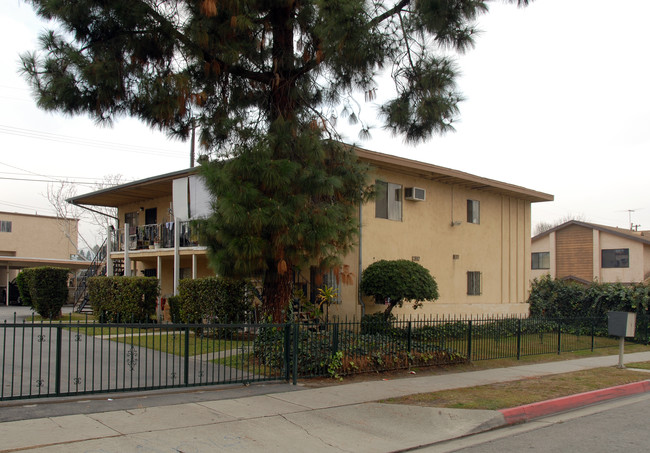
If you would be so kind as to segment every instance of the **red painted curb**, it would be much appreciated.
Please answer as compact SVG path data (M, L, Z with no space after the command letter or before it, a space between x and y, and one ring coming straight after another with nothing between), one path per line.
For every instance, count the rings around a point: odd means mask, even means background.
M527 421L539 417L572 409L607 400L620 397L642 393L650 391L650 380L648 380L592 391L530 404L517 407L499 410L504 416L506 423L510 425Z

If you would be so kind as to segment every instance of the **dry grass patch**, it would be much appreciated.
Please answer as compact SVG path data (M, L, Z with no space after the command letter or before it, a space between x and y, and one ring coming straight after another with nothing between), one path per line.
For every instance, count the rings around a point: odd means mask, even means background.
M513 407L594 390L646 380L650 378L649 373L627 369L619 369L612 367L594 369L549 376L530 378L522 380L453 390L412 395L383 401L388 403L437 407L471 409L481 409L494 410ZM650 368L650 363L646 362L644 366Z

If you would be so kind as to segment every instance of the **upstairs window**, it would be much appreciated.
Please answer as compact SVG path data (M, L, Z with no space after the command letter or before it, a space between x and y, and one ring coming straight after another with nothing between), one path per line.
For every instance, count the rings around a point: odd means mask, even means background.
M629 249L603 249L601 253L602 253L602 268L629 268Z
M480 224L480 202L476 200L472 200L468 199L467 202L467 223Z
M550 252L536 252L532 254L531 267L532 270L539 269L550 269Z
M375 184L376 196L375 202L376 212L376 218L380 218L399 221L402 221L402 186L397 184L376 180Z
M467 271L467 295L481 295L481 272L475 271Z
M4 232L11 233L12 231L12 221L0 221L0 232Z

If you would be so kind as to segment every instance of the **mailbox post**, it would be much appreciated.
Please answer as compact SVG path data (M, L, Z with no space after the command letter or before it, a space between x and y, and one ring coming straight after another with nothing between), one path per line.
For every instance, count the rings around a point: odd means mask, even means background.
M636 319L636 313L622 312L608 312L608 334L610 335L619 337L619 362L616 368L625 368L623 358L624 360L624 347L625 337L634 337L635 333Z

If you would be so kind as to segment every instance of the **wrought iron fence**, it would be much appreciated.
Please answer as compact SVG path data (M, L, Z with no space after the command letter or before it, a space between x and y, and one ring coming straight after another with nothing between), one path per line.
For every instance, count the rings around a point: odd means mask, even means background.
M618 345L617 340L607 336L607 319L556 319L485 317L480 319L443 319L437 318L391 321L341 321L308 325L296 323L280 324L157 324L80 322L5 322L0 325L0 355L2 382L0 400L143 390L276 380L296 381L300 378L329 376L502 358L520 358L524 356L591 349ZM643 319L637 329L647 341L647 319Z
M103 324L96 322L33 322L12 323L6 322L0 325L0 345L2 384L0 400L75 395L106 392L117 392L286 379L286 373L279 375L277 370L259 366L245 358L252 355L253 341L260 326L249 324L208 325L200 324Z

